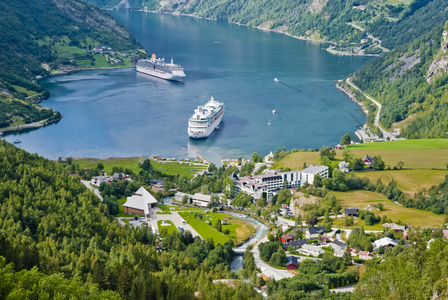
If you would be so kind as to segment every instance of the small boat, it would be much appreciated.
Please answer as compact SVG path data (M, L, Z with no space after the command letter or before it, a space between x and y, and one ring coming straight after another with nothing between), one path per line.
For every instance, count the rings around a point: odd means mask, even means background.
M271 125L270 118L268 121L268 126L270 126Z
M275 108L273 111L272 109L272 113L275 114L276 112Z
M17 144L21 143L21 141L19 140L15 140L14 143Z
M219 129L218 125L216 128L215 126L215 130L219 130Z
M274 81L278 82L278 79L276 78L274 78Z

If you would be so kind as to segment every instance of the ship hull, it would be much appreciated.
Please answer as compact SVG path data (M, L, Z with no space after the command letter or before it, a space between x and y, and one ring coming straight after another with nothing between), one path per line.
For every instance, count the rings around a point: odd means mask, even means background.
M217 119L209 126L203 131L201 132L191 132L189 129L188 134L191 138L197 139L206 138L211 135L211 133L216 129L214 128L218 127L221 122L224 112L224 110Z
M182 77L173 75L173 74L168 73L160 71L153 71L153 69L144 68L137 66L136 68L137 72L147 75L153 76L154 77L171 81L181 82L182 81Z

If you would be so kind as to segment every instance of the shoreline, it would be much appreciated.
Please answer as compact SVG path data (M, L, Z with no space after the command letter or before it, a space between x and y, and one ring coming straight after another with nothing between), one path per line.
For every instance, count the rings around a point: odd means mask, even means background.
M59 122L63 117L62 114L59 118L49 121L48 120L48 119L40 121L27 124L20 125L16 125L16 127L9 127L2 129L0 129L0 136L2 136L6 133L11 132L17 132L30 129L36 129Z

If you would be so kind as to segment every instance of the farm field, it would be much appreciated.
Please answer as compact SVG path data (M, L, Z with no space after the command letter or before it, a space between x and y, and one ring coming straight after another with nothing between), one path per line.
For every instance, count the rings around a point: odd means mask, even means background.
M392 201L387 199L384 195L379 193L361 190L356 191L340 192L332 192L343 208L347 207L356 206L360 208L364 208L368 205L374 206L376 203L381 202L384 206L384 210L375 212L376 215L383 216L385 215L393 221L396 222L400 220L416 227L422 227L441 226L445 220L444 215L437 215L431 212L410 208L406 208L396 204ZM365 229L370 229L369 227L365 227Z
M375 183L380 178L383 184L389 184L393 180L397 182L397 185L407 196L412 197L417 192L423 189L428 189L432 186L443 182L445 176L448 175L448 170L417 169L413 169L411 170L369 171L357 172L352 173L359 177L367 177L371 182Z
M154 169L164 173L168 175L175 175L177 174L186 176L188 178L193 178L194 175L202 171L206 170L209 166L197 165L193 162L181 161L155 161L151 160L151 164L153 165Z
M446 170L445 163L448 163L448 139L423 139L421 140L411 140L397 141L378 143L367 143L355 145L351 145L347 148L352 152L355 157L361 158L368 154L371 156L381 156L387 167L393 168L400 162L404 162L404 169L433 169ZM309 164L320 164L319 152L297 152L289 155L274 166L277 169L290 167L293 170L301 170L303 167L303 163ZM343 150L336 150L336 159L332 162L336 164L343 159Z

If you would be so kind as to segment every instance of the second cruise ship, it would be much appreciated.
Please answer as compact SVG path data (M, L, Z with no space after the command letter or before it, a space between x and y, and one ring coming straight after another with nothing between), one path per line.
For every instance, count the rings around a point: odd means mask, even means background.
M217 101L212 97L206 104L195 109L194 114L190 117L188 127L188 135L193 138L205 138L209 136L215 129L217 129L222 119L225 107L223 103Z

